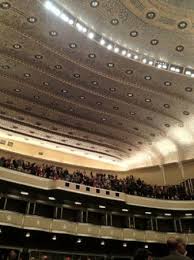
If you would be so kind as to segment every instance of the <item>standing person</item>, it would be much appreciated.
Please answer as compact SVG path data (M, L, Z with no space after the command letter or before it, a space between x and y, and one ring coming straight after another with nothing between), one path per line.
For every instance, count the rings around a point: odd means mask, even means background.
M135 252L134 259L135 260L152 260L153 258L152 259L152 254L149 250L141 248L140 248Z
M167 240L167 246L169 250L169 255L163 258L163 260L191 260L190 258L186 256L187 252L186 249L186 245L183 239L179 238L176 238L172 237Z

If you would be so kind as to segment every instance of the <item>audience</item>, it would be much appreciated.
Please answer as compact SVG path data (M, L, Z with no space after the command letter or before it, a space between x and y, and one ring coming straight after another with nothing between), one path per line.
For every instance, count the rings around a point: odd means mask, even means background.
M152 254L149 250L141 248L140 248L135 252L134 259L135 260L151 260L153 259Z
M122 192L133 195L142 196L153 198L165 199L180 200L189 200L194 199L194 195L188 193L183 184L163 186L155 185L154 186L147 184L142 180L140 178L136 179L132 176L124 178L119 178L115 175L98 173L94 175L92 172L88 176L85 172L77 171L71 174L68 170L61 167L45 164L40 165L33 163L27 162L21 159L9 159L2 157L0 159L0 167L5 167L37 176L51 179L56 180L60 179L66 181L104 189Z
M186 244L184 240L182 238L178 238L170 237L167 241L167 246L169 250L169 255L163 258L163 260L191 260L190 258L186 256L187 254L186 248Z

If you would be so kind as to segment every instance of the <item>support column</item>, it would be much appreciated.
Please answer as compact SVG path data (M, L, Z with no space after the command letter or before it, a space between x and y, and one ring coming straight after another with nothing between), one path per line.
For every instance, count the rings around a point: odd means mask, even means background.
M165 171L163 165L159 165L161 173L162 173L164 185L166 185L166 180Z
M184 181L185 176L184 169L182 162L178 162L178 166L181 172L181 176Z

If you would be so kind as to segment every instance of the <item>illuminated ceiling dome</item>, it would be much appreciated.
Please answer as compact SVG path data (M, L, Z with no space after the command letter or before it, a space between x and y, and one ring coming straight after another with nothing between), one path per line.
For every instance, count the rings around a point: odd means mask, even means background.
M125 170L130 168L162 164L175 161L190 159L194 157L193 140L193 92L194 70L193 39L194 31L194 6L193 1L172 0L100 0L96 1L88 0L79 1L71 0L31 0L25 1L0 1L0 28L1 32L0 69L0 100L1 104L0 115L0 134L20 141L41 145L64 152L86 157L98 162L114 165L116 170Z

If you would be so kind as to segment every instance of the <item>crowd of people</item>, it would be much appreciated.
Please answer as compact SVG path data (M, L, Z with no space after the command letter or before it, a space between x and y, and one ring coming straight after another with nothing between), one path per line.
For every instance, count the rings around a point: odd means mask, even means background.
M61 167L45 164L40 165L36 163L27 162L21 159L10 159L2 157L0 159L0 167L5 167L37 176L51 179L56 180L60 179L66 181L81 184L88 186L110 190L127 193L128 194L153 198L165 199L178 200L189 200L194 199L194 194L188 194L187 190L183 184L163 186L155 185L154 186L146 183L142 180L140 178L136 179L132 175L125 178L119 178L115 175L98 173L94 174L91 172L89 175L85 172L77 171L70 174L68 170Z

